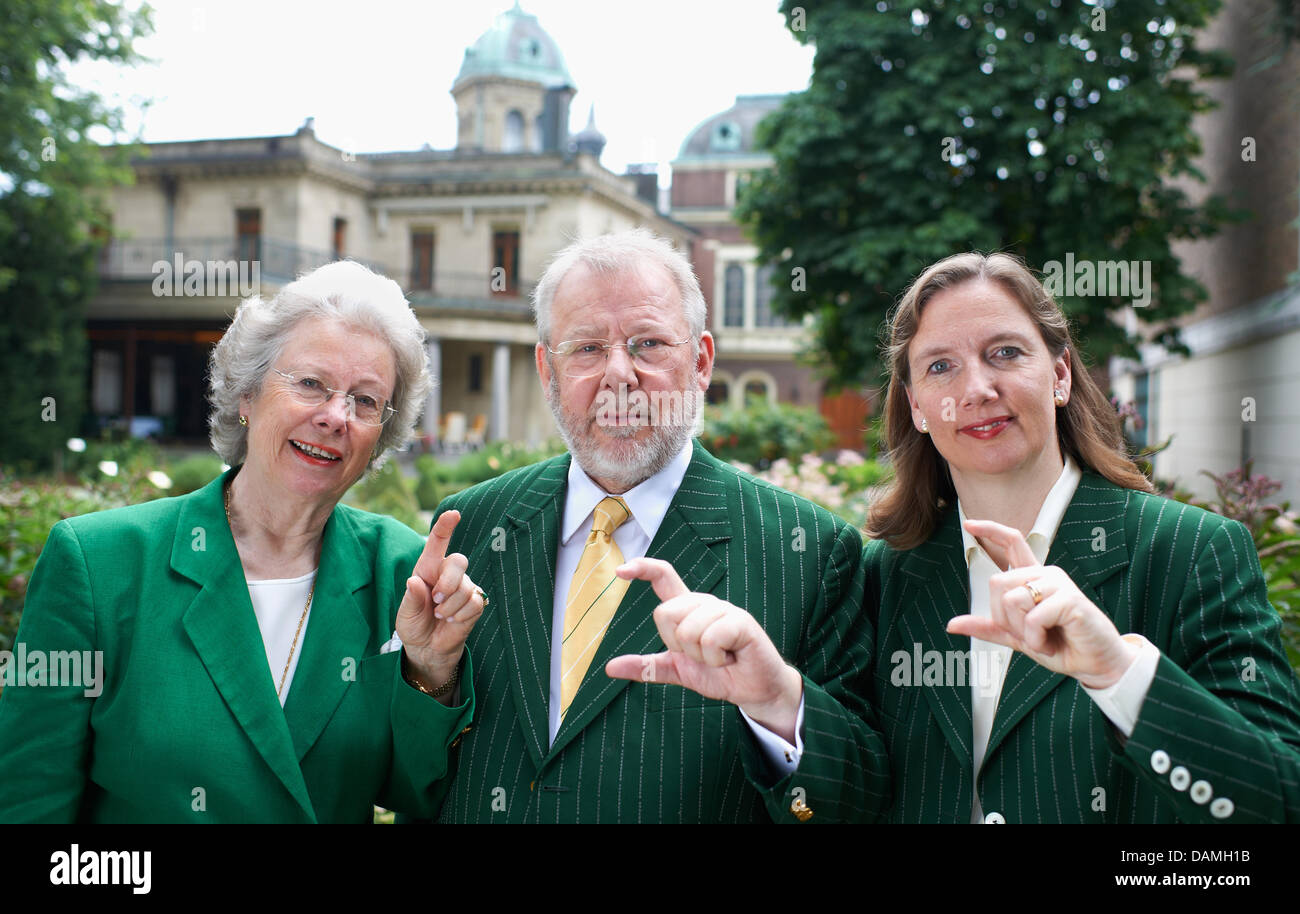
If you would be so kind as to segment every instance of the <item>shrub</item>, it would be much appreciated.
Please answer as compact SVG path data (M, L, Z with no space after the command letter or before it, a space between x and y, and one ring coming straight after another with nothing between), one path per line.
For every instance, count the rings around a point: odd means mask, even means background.
M422 524L419 514L420 506L416 500L413 484L407 481L395 462L388 462L350 489L343 498L345 502L370 512L387 515L405 524L422 535L428 534L427 525Z
M0 478L0 650L11 650L24 604L26 588L51 528L60 520L97 511L148 501L168 494L148 477L157 477L157 470L133 456L119 453L126 463L116 467L116 475L108 475L91 462L84 469L84 483L73 483L47 478L30 479Z
M848 472L856 474L854 482L874 475L879 479L887 477L890 471L886 467L881 467L884 476L877 476L875 470L860 470L859 467L880 466L863 460L856 452L842 451L835 462L824 461L816 455L805 454L795 463L781 457L765 470L760 470L738 461L731 463L757 477L810 500L840 516L860 531L865 523L870 501L866 485L857 489L850 488L850 483L836 478L840 474Z
M1300 533L1296 513L1289 510L1289 503L1273 503L1267 499L1281 489L1281 483L1262 474L1252 475L1253 461L1248 461L1245 465L1221 475L1203 471L1215 484L1216 496L1211 502L1188 498L1182 499L1245 524L1252 534L1267 584L1269 600L1282 617L1284 643L1293 666L1300 667Z
M557 441L549 441L537 450L508 442L494 442L479 450L468 453L453 462L439 462L429 455L423 455L415 460L417 476L416 493L421 509L433 511L443 499L472 485L488 480L511 470L530 465L564 452L563 446Z
M846 494L858 493L884 484L892 478L893 472L890 466L873 459L865 459L855 451L841 450L833 462L824 463L821 468L829 480L844 487Z
M222 461L215 455L196 455L181 460L168 468L167 473L173 484L167 492L171 495L183 495L201 488L222 473Z
M704 427L700 440L713 455L724 461L737 461L766 469L779 459L798 460L805 454L821 452L833 446L834 438L825 419L816 410L783 404L772 405L765 402L752 402L744 407L706 407L704 414Z

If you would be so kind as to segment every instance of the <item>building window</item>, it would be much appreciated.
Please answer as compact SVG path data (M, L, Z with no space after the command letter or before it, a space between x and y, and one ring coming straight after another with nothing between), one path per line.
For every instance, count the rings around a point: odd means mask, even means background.
M540 41L533 37L523 37L519 44L519 52L521 56L533 61L540 61L542 58L542 46Z
M121 351L105 349L97 349L93 352L92 365L92 408L96 415L119 415L122 411L123 360Z
M505 120L505 129L502 147L503 152L510 153L520 152L524 150L524 117L518 110L512 110L507 113Z
M519 255L520 233L516 231L498 231L493 233L493 266L490 284L492 294L515 296L519 295Z
M723 323L724 327L744 327L744 272L742 267L736 263L726 266L725 275L725 285Z
M747 405L754 402L765 402L773 404L777 403L777 384L774 378L770 373L760 370L752 370L745 372L738 377L736 382L742 402Z
M248 263L261 261L261 209L238 209L236 212L237 260Z
M531 146L532 152L539 153L543 152L544 129L544 118L542 114L538 114L535 119L534 124L534 131Z
M416 231L411 234L411 269L409 285L410 290L432 291L434 275L433 271L434 261L434 232Z
M730 399L730 385L728 381L715 379L711 382L709 387L706 392L706 403L715 406L724 406L728 404Z
M340 260L345 257L346 245L346 229L347 223L345 219L337 217L333 220L332 239L332 260Z
M483 364L484 362L482 354L475 353L470 355L468 359L468 392L473 393L478 393L483 391Z
M737 151L741 148L742 133L738 124L732 121L724 121L714 126L710 143L711 151Z
M151 413L156 416L173 416L175 412L176 388L176 375L174 358L170 355L154 355L151 360L150 369L150 399Z
M92 243L97 246L98 261L102 273L109 264L112 236L112 214L107 214L104 218L104 222L92 224L89 232ZM171 252L167 252L169 256Z
M756 276L755 321L756 327L789 327L789 321L774 312L771 303L775 291L771 281L775 271L775 266L769 265L758 269Z
M760 380L755 379L747 382L744 389L744 399L747 404L751 402L766 402L768 398L768 386Z

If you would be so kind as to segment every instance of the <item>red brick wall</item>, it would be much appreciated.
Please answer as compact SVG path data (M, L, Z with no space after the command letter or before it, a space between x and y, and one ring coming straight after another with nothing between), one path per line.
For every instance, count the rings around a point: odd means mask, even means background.
M672 178L671 193L671 204L673 208L697 206L725 206L725 170L714 171L674 171Z

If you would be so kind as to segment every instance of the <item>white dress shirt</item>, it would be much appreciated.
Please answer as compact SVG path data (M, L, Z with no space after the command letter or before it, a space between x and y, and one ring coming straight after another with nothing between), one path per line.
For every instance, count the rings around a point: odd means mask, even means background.
M594 510L598 503L609 495L588 476L576 460L571 460L556 563L550 674L549 729L550 742L554 743L560 724L560 704L562 669L561 657L565 610L570 585L592 527ZM660 471L620 496L631 511L631 518L616 529L613 538L626 561L645 556L687 471L693 452L692 443L688 441L681 451ZM753 721L741 711L771 765L784 774L794 771L803 748L801 734L805 706L801 698L796 725L796 745L792 744Z
M1010 648L972 637L968 680L971 684L973 728L973 772L976 784L990 737L1003 683L1012 652ZM1131 734L1143 702L1153 680L1160 655L1157 648L1141 636L1129 636L1138 640L1139 655L1118 682L1106 689L1083 689L1126 738ZM1039 564L1044 564L1052 541L1081 479L1081 470L1067 454L1062 473L1048 494L1026 540ZM970 533L961 526L964 554L968 566L971 599L970 614L991 618L989 579L1000 570ZM974 791L971 823L983 822L983 814L979 795ZM968 519L958 499L959 522Z

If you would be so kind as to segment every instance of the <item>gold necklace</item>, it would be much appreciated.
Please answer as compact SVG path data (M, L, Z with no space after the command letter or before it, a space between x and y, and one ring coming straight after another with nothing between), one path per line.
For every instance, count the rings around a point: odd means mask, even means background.
M277 688L277 698L281 695L290 665L292 661L305 619L311 604L314 594L314 589L318 574L312 583L306 603L301 614L288 657ZM224 502L225 514L233 536L233 524L231 520L230 505L230 495L231 485L226 485L224 492Z

